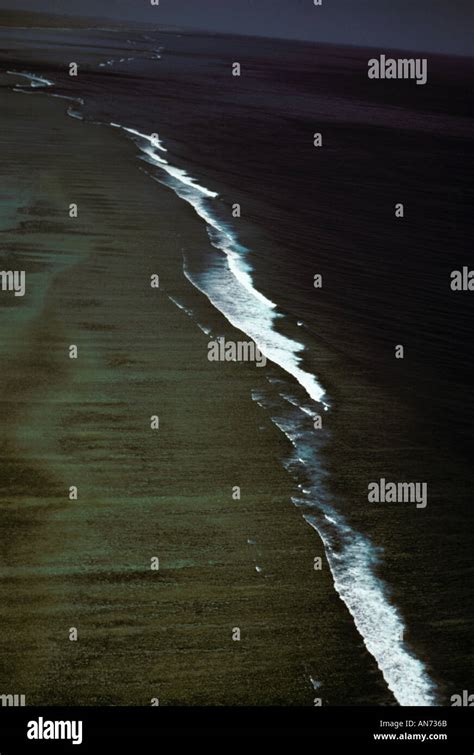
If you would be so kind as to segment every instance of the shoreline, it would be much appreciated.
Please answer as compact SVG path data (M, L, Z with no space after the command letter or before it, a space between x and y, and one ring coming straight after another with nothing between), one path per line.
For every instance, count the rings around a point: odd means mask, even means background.
M17 193L30 197L17 214L17 227L9 231L16 254L43 268L32 287L38 289L38 305L28 321L19 313L23 348L3 364L16 388L18 410L12 411L2 432L2 455L10 481L4 488L2 510L11 539L7 558L9 577L2 591L6 630L2 643L8 680L27 690L27 704L143 704L156 695L166 704L313 704L312 678L321 681L320 696L330 704L344 704L343 690L356 678L364 690L354 703L390 702L390 697L347 612L335 594L328 568L317 573L311 568L314 556L324 557L322 545L291 504L292 485L274 458L288 455L287 442L249 396L262 378L247 365L207 364L205 336L163 294L194 300L219 333L233 332L184 280L180 250L204 243L205 229L171 192L150 182L137 168L134 154L127 156L123 139L102 127L67 118L63 104L44 97L22 98L2 90L1 97L9 97L8 116L18 127L9 133L10 183L15 184L20 159L30 171ZM146 426L160 396L160 442ZM164 566L157 579L151 578L145 564L159 552ZM155 271L164 285L158 299L144 282ZM63 347L77 342L81 357L72 368ZM37 125L34 139L27 143L22 132L33 112ZM65 205L77 198L80 213L76 221L68 220ZM229 632L241 622L247 642L233 643ZM56 133L55 160L44 146L46 133ZM238 510L230 494L240 481L243 493ZM79 501L67 500L67 489L78 482ZM68 629L79 623L79 642L68 641ZM22 602L27 599L30 625L24 621ZM161 213L158 235L154 215Z
M456 689L465 677L462 664L462 654L457 652L455 660L451 658L449 643L456 634L446 622L454 602L451 598L443 604L443 590L456 573L457 565L462 562L463 554L452 556L450 565L443 578L436 570L437 561L433 544L437 532L440 536L445 529L452 539L458 521L462 523L462 516L453 516L453 507L443 511L443 497L450 495L450 488L431 467L428 433L420 432L418 413L420 408L403 399L409 392L410 365L407 373L400 369L394 372L396 383L391 390L364 363L366 343L361 344L360 351L348 350L344 331L341 338L333 338L341 324L336 310L335 329L328 319L332 311L313 312L310 297L303 297L302 320L306 326L306 315L310 316L308 330L303 339L307 350L303 355L302 365L306 373L320 377L331 398L332 410L325 418L325 432L316 440L313 433L306 446L314 451L308 459L304 443L307 427L283 408L281 398L311 415L312 407L303 403L298 389L280 373L279 368L270 368L267 378L272 386L249 382L254 402L267 391L272 408L265 410L279 430L285 433L281 447L286 449L275 462L289 472L293 462L288 461L293 455L301 456L311 468L309 484L305 485L306 469L293 470L294 483L291 498L307 518L319 513L325 533L325 515L350 523L353 536L363 532L373 545L365 549L363 556L366 561L374 550L384 554L380 563L377 557L364 573L381 579L387 607L399 607L403 623L403 647L420 660L440 687L442 697L448 695L450 687ZM176 227L180 232L184 217L186 220L185 246L178 249L174 267L176 288L166 292L172 294L171 298L188 313L192 310L197 327L221 337L230 326L224 323L214 308L204 302L183 283L183 269L179 270L178 257L193 260L199 273L210 269L215 263L215 252L209 246L209 240L203 230L201 217L199 230L193 211L199 209L191 203L193 210L176 208ZM380 471L380 476L387 475L393 479L415 478L419 470L418 457L421 461L422 479L433 479L436 506L423 516L424 527L420 530L421 520L412 520L412 514L399 510L368 506L364 490L368 480L374 478L374 463ZM255 277L259 289L276 301L282 296L283 310L292 312L293 306L294 285L299 283L298 271L289 267L291 286L278 288L278 282L267 259L256 254L257 270ZM199 183L205 186L215 186L207 179L205 152L210 146L201 132L204 148L200 159L188 161L184 158L193 142L182 129L165 145L171 148L173 162L177 146L180 156L177 171L190 170L193 176L195 167ZM147 133L151 126L155 126L153 110L149 121L144 113L129 123L127 108L116 111L123 114L116 118L114 106L110 104L102 110L99 105L96 127L107 130L109 120L117 120ZM136 220L147 228L147 233L153 234L160 227L158 217L151 221L152 215L159 216L158 206L154 207L147 196L149 215L143 220L139 210ZM85 115L89 122L97 106L97 96L104 83L111 83L110 79L100 79L92 90L96 95L89 100L88 94ZM277 330L287 338L298 340L299 334L295 322L281 320ZM416 592L431 594L433 583L439 586L436 592L436 610L427 610L422 599L416 596ZM397 697L399 703L409 686L402 670L395 675L399 678ZM172 108L167 116L165 133L170 135L173 123L181 125L179 111L174 117ZM158 80L166 93L166 66L171 70L165 54L165 70L157 69ZM129 226L133 223L127 202L120 197L123 218L127 217ZM298 451L291 435L300 426L303 432L303 446L298 438ZM252 243L252 232L249 228L249 238L243 242L251 249L263 252L258 243ZM88 93L88 82L92 87L93 61L86 75L84 92ZM382 649L381 666L391 670L392 662ZM73 94L73 88L63 78L58 90ZM215 142L226 165L225 143L216 138ZM130 152L127 157L130 170L140 171L140 165L136 160L132 169L132 157ZM451 456L443 459L445 468L455 472ZM252 194L245 200L248 212L258 213L258 209L252 209ZM345 526L340 525L335 537L339 547ZM290 422L290 432L277 421L283 412L285 422ZM223 279L217 283L217 295L228 287ZM230 198L229 189L222 183L226 207ZM361 607L357 605L350 610L357 622ZM240 174L231 170L233 181L232 193L237 187L236 177ZM450 669L455 669L458 681L450 680ZM347 575L351 574L351 560L346 558ZM220 175L216 168L216 162L211 159L210 164L214 166L214 178ZM133 137L135 149L140 149L142 145ZM331 505L326 510L320 505L321 500ZM371 638L362 628L361 633L366 641ZM323 237L328 229L318 224ZM161 182L158 177L142 169L150 177ZM171 238L175 229L171 225L167 237ZM115 229L108 228L107 234L114 237ZM338 257L331 261L337 272ZM117 161L125 158L125 147L122 154L117 156ZM200 239L199 243L189 242L190 237ZM121 81L117 71L113 83ZM239 241L241 229L246 227L244 223L238 227ZM309 489L301 496L301 485ZM200 131L193 128L191 134L199 135ZM106 327L114 327L113 317ZM225 441L232 448L232 437ZM39 65L35 62L31 69L36 71ZM327 340L321 339L320 331L324 332ZM373 637L378 644L377 628ZM290 453L288 441L295 447ZM463 610L457 612L462 622ZM95 172L90 172L91 177L96 181ZM156 125L161 124L161 118L157 117ZM177 237L171 245L177 247ZM176 193L181 194L172 186L168 186ZM337 568L337 549L334 564ZM398 630L394 642L398 644ZM280 252L285 259L285 248ZM240 370L239 383L244 373ZM269 210L272 218L273 209L270 205ZM140 133L131 129L136 137ZM56 79L49 66L50 75ZM157 96L156 107L161 102ZM212 453L208 457L213 464ZM362 611L369 609L363 604ZM117 86L117 95L122 90ZM130 181L128 172L125 181ZM60 48L56 55L61 56Z

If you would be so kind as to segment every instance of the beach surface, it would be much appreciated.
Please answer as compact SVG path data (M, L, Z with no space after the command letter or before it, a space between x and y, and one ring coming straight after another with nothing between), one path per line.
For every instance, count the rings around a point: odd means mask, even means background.
M64 100L10 91L12 77L1 76L2 105L2 268L26 270L26 295L22 298L3 292L0 311L2 408L1 440L3 549L1 592L1 691L27 695L27 704L148 705L157 697L161 704L312 704L315 696L330 704L346 704L356 683L358 703L394 702L346 609L335 593L321 541L290 501L295 488L279 461L289 454L288 442L250 395L267 381L256 364L210 363L207 358L208 335L172 300L193 302L204 327L217 335L242 339L182 275L182 254L210 243L202 224L186 204L140 171L133 145L118 131L68 118ZM161 278L158 291L149 284L155 273ZM159 430L151 430L150 417L159 416ZM77 486L77 500L69 500L70 486ZM322 571L314 570L314 558L322 557ZM77 204L78 216L70 218L69 205ZM70 345L77 345L77 359L70 359ZM152 558L159 558L159 572L150 568ZM235 627L240 629L240 641L232 640ZM77 629L77 642L70 639L72 628Z
M6 543L2 589L4 686L36 703L125 704L239 704L412 705L448 704L452 695L469 688L471 664L470 583L472 548L473 297L450 289L450 272L467 264L471 252L469 156L473 148L468 105L473 69L469 59L429 55L429 83L371 81L366 75L370 49L152 28L104 28L98 21L95 28L0 28L0 48L1 76L3 165L1 214L3 270L26 270L26 297L0 296L3 406L1 503ZM268 357L267 365L207 361L208 342L218 336L234 342L253 338ZM368 484L380 480L427 485L427 505L368 501ZM242 61L242 76L233 77L231 61ZM393 213L398 202L405 204L403 219ZM70 486L78 486L78 500L69 500ZM322 149L313 144L315 131L322 134Z

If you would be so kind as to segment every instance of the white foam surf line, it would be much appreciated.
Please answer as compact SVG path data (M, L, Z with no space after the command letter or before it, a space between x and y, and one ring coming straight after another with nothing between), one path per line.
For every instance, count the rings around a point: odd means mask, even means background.
M84 105L84 101L83 99L79 97L75 97L64 95L53 93L48 93L50 97L63 99L71 101L76 102L83 106Z
M247 294L233 274L219 276L219 280L212 280L209 275L203 274L205 285L195 278L184 263L184 272L189 281L204 294L235 328L245 333L253 339L260 351L267 359L280 367L297 381L314 401L323 402L324 390L313 375L301 369L299 353L305 347L274 330L275 313Z
M29 79L32 83L30 84L31 88L38 88L54 86L54 82L51 81L43 77L37 75L24 72L10 71L5 72L9 75L14 75L25 78Z
M228 273L222 266L222 276L217 282L208 277L205 285L194 278L184 263L184 273L193 285L201 291L232 325L252 338L264 356L293 376L315 402L322 402L325 391L314 376L300 367L300 353L305 349L303 345L281 334L273 328L276 320L280 315L274 312L276 304L263 295L254 287L249 267L242 256L245 251L231 232L214 217L209 206L209 200L217 198L218 194L200 185L183 170L173 166L158 154L157 150L166 151L159 139L112 122L113 127L120 128L136 137L135 142L142 152L145 160L166 174L162 182L174 190L177 195L192 206L200 218L206 222L212 244L225 255ZM156 181L161 179L152 176Z
M29 89L46 88L53 87L55 83L43 77L33 74L23 72L7 71L7 74L21 76L26 78L32 82ZM85 101L80 97L75 97L48 92L48 96L63 99L77 103L83 106ZM71 117L78 120L84 120L83 116L78 112L74 111L72 107L68 107L66 113ZM15 87L14 91L25 93L32 93L31 91Z
M311 527L317 531L323 542L336 591L348 609L369 653L374 657L388 687L401 706L432 706L437 704L436 688L421 661L411 654L404 642L405 626L396 608L387 600L385 584L374 574L374 564L379 560L372 544L364 537L349 528L338 514L331 510L331 515L324 514L325 525L314 516L304 513L304 518ZM336 540L331 534L331 529L336 534Z
M67 109L67 115L74 119L81 121L84 121L84 117L79 113L75 111L74 111L71 107Z
M216 199L219 194L202 186L185 171L172 165L162 157L156 154L156 150L167 152L158 136L144 134L134 129L128 128L115 123L110 123L114 127L120 128L129 133L144 140L148 143L144 145L137 140L137 145L144 155L143 159L166 173L177 182L167 184L183 199L192 205L198 215L203 219L214 234L211 238L211 243L228 257L230 268L235 276L252 295L273 309L277 306L254 287L249 268L241 256L246 250L240 246L234 236L218 222L199 200L203 198ZM197 195L182 190L188 189L197 191Z
M135 129L123 126L123 125L114 122L110 122L110 126L121 129L135 136L142 138L155 148L163 152L167 152L167 150L162 143L160 138L158 134L147 135Z
M181 304L174 298L170 295L168 295L169 300L170 300L181 310L185 312L193 321L204 334L208 336L211 335L212 330L208 327L203 325L196 320L194 313L192 310Z
M390 690L400 705L428 706L437 705L437 690L423 663L412 654L404 642L405 624L397 609L389 600L387 586L375 572L379 561L379 553L368 538L352 529L332 505L323 502L324 490L324 473L321 469L315 474L309 445L305 437L305 432L298 429L291 420L272 416L272 421L284 433L295 449L295 455L288 460L287 469L296 462L304 464L306 474L312 475L315 489L320 492L317 499L311 490L299 484L299 488L306 498L292 498L294 504L305 509L312 508L315 514L303 513L303 517L312 528L316 530L323 543L336 591L351 615L368 651L374 658Z

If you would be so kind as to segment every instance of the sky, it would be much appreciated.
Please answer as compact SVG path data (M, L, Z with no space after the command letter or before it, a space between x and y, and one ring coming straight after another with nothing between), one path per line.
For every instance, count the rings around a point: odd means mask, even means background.
M473 56L474 0L322 0L322 7L315 7L313 0L159 0L159 6L151 6L151 0L0 0L0 9L16 8L71 15L108 17L177 25L182 27L291 38L375 47L383 52L385 48L394 48L443 52Z

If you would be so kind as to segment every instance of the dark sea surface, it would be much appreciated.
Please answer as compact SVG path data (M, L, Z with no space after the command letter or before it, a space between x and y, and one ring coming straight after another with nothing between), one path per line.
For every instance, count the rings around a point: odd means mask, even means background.
M208 227L210 243L198 253L183 249L183 272L231 323L253 338L268 358L268 389L249 396L262 405L293 444L294 456L279 459L300 488L293 502L324 541L335 585L396 700L401 704L443 703L469 685L472 631L469 588L472 572L473 349L474 293L450 291L450 271L474 264L469 224L472 204L472 122L468 105L474 70L470 60L428 55L428 84L419 87L414 81L375 81L367 79L367 60L380 51L241 37L150 31L1 30L0 59L3 69L37 75L54 83L47 93L83 100L64 104L71 116L122 129L137 153L137 166L168 186L197 211ZM367 484L383 477L390 481L428 483L428 505L367 503ZM67 75L70 62L80 65L77 78ZM397 202L404 203L405 218L394 217ZM314 132L322 133L323 148L313 147ZM404 345L405 359L395 359L395 346ZM323 275L323 289L312 286L315 274ZM323 418L323 430L313 429L316 414ZM241 64L241 77L231 75L234 62ZM233 204L241 206L241 218L232 217Z

